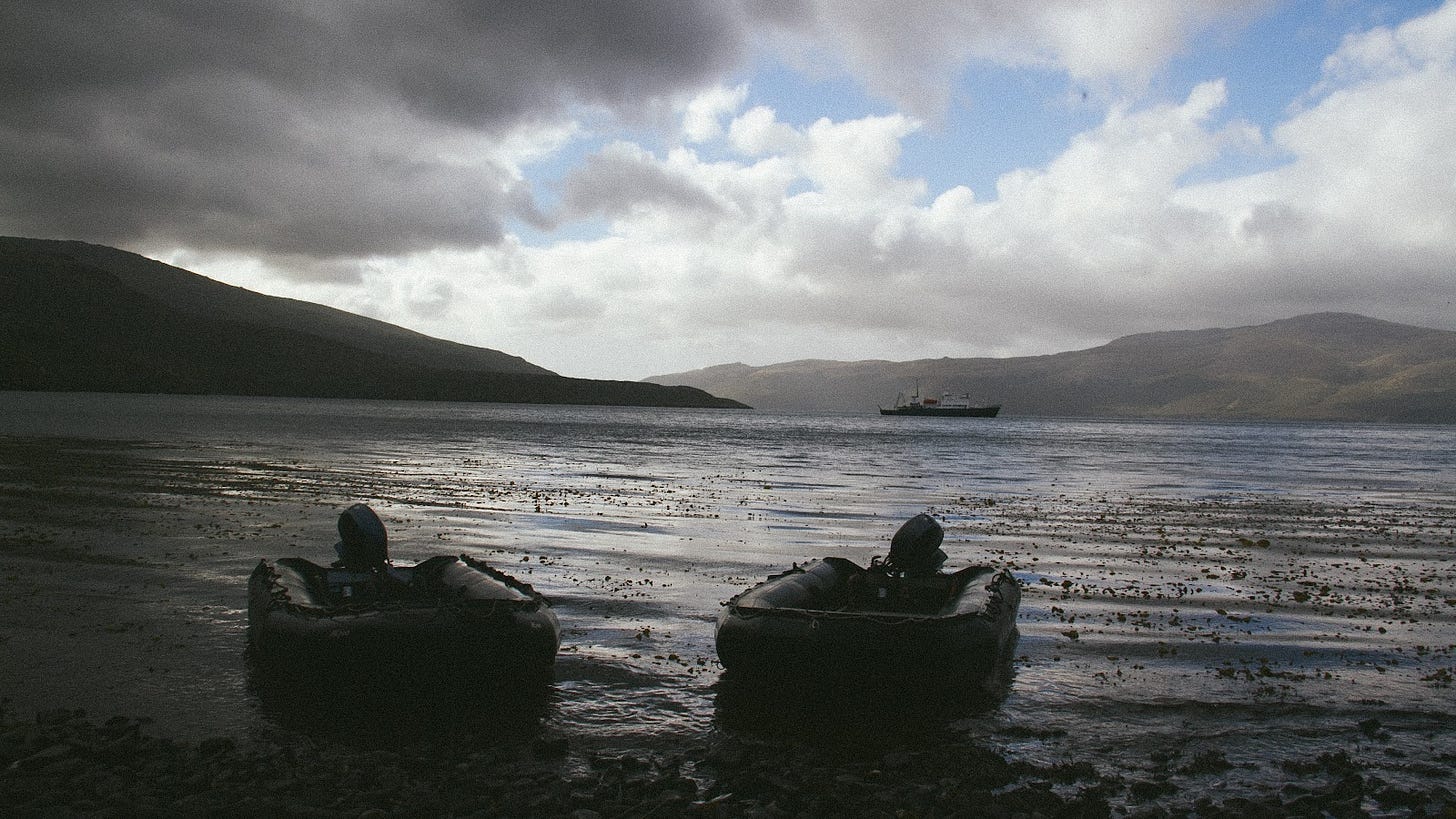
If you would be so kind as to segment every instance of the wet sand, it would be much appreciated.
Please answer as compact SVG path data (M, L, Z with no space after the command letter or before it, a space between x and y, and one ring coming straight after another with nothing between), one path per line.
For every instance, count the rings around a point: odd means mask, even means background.
M808 556L835 542L838 553L862 560L883 545L856 532L894 524L863 517L854 505L818 509L793 486L734 475L692 481L514 477L489 483L399 465L268 461L222 451L88 441L0 440L0 557L8 593L0 597L0 695L7 699L0 735L0 802L20 812L219 813L573 815L1016 815L1453 815L1450 698L1456 591L1451 497L1287 498L1230 494L1201 500L1085 491L940 496L932 510L945 521L953 545L1013 566L1026 588L1019 646L1002 693L942 713L934 708L840 710L810 701L734 703L720 685L710 643L714 604L776 564L741 544L746 529L787 533ZM366 721L272 695L248 669L242 583L259 555L317 554L333 542L334 513L361 498L383 510L396 542L486 553L547 591L570 624L555 686L517 702L475 692L467 718L423 735L403 729L418 714L395 699ZM624 728L584 730L571 722L579 692L627 691L613 708L683 697L682 716L645 723L627 711L585 712ZM686 531L709 558L683 562L667 533ZM607 530L629 533L639 551L613 557Z

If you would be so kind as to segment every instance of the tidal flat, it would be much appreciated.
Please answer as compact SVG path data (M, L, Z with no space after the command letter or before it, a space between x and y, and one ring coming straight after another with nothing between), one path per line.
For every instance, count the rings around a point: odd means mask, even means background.
M1453 677L1456 673L1456 456L1444 428L1014 420L907 427L903 419L355 402L8 394L0 436L0 554L8 593L0 598L0 690L5 693L0 790L10 805L143 806L200 777L225 783L196 797L200 813L250 790L256 799L299 799L340 769L349 773L317 810L360 812L635 813L977 815L985 805L1044 815L1306 812L1448 815L1453 804ZM564 629L554 680L532 692L393 692L356 710L362 680L308 697L272 690L247 661L244 582L259 557L331 558L336 513L351 502L369 502L386 522L397 562L456 552L477 555L532 583L553 602ZM1003 674L959 695L854 690L742 693L722 678L711 637L721 601L793 562L833 554L867 563L905 517L926 510L942 521L952 562L1009 565L1024 588L1019 642ZM392 790L367 787L379 777L406 784Z

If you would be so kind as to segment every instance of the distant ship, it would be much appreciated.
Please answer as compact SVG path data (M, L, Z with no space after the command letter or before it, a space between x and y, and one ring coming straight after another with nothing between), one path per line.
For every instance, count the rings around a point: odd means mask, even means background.
M880 408L880 415L924 416L935 417L963 417L986 418L996 417L1000 409L1000 405L971 405L969 394L945 394L939 399L931 397L921 398L918 387L908 399L902 394L897 395L894 408Z

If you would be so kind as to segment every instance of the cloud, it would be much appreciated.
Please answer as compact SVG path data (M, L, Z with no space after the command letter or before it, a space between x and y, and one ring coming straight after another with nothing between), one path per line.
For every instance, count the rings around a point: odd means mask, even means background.
M865 118L846 123L835 123L823 118L812 124L804 134L805 144L799 158L805 175L824 195L843 200L878 201L894 196L894 189L902 183L892 177L901 152L901 140L919 128L919 123L901 114Z
M609 239L531 250L531 270L581 298L600 297L601 321L572 327L606 348L635 351L662 372L736 360L765 363L793 358L912 358L928 355L1032 354L1095 344L1122 334L1175 327L1228 326L1319 310L1348 310L1449 327L1456 245L1456 157L1440 146L1456 144L1456 77L1444 23L1456 10L1450 5L1432 16L1346 40L1303 107L1268 132L1224 115L1228 89L1221 79L1202 83L1177 102L1115 105L1097 126L1075 136L1052 162L1003 175L992 199L980 200L966 187L930 192L923 181L898 175L899 146L917 132L918 121L899 115L789 125L761 105L738 114L710 147L727 150L731 158L710 161L682 148L659 156L640 148L630 154L643 179L663 173L722 204L709 221L667 198L619 212ZM1274 151L1288 158L1281 167L1213 182L1186 183L1193 172L1225 157ZM571 360L548 358L544 365L573 372Z
M501 242L507 217L541 222L514 148L549 139L577 109L598 107L628 118L703 86L742 58L744 34L735 10L709 2L559 3L547 13L530 3L451 2L414 5L345 2L129 3L124 5L16 0L0 5L6 48L0 51L0 143L0 225L8 232L150 246L249 251L316 259L414 253L438 246L471 247Z
M789 124L778 122L775 111L767 106L757 106L732 121L728 131L731 146L736 152L748 156L761 156L794 151L801 138Z
M838 56L873 92L921 118L935 120L950 104L956 78L968 64L977 61L1065 73L1075 82L1099 88L1140 87L1159 68L1186 49L1190 39L1220 24L1238 25L1275 4L1270 0L1202 0L1195 2L1132 0L1053 0L1031 4L1015 0L912 0L899 2L847 0L805 0L794 15L778 14L777 25ZM796 41L782 47L788 52L801 46Z
M1448 327L1456 256L1456 3L1405 23L1349 35L1283 121L1269 126L1230 120L1228 83L1212 76L1177 99L1149 98L1143 82L1192 41L1257 15L1265 3L1082 2L698 3L662 2L561 4L545 15L530 4L245 3L100 5L18 1L0 5L0 22L14 46L0 54L0 232L88 239L138 248L239 285L340 306L442 336L509 351L561 373L599 377L639 376L730 361L1041 353L1089 345L1135 331L1249 322L1319 309L1340 309ZM990 197L953 184L940 190L901 167L902 148L935 126L966 66L981 61L1061 73L1102 93L1107 112L1050 158L1003 174ZM789 122L740 75L754 48L847 69L898 110ZM1279 167L1222 178L1199 172L1245 156L1283 158Z
M685 137L689 142L702 142L719 137L722 133L722 119L738 110L747 98L748 87L745 83L731 89L719 87L710 89L694 97L687 105L682 118L683 125L682 130Z
M611 217L626 215L636 208L664 207L714 213L719 207L713 196L688 177L667 166L657 163L639 147L623 142L616 142L586 159L583 165L571 172L564 185L563 208L569 217L580 218L599 214Z
M1449 147L1456 142L1456 5L1452 4L1395 28L1381 28L1349 37L1325 62L1325 74L1302 108L1271 131L1272 143L1291 158L1287 164L1267 172L1189 188L1178 193L1179 202L1217 215L1227 226L1228 244L1218 257L1234 268L1280 275L1291 298L1311 298L1327 292L1329 300L1374 312L1405 305L1405 312L1440 327L1442 314L1450 316L1450 272L1456 249L1456 159ZM1423 301L1430 307L1410 309Z
M941 110L957 70L969 59L1043 64L1078 77L1135 73L1161 63L1189 36L1229 13L1227 4L1058 3L1027 6L1005 0L894 3L577 2L554 4L548 14L529 2L448 2L415 7L378 2L253 0L215 5L142 0L118 9L104 4L15 0L0 5L0 26L9 36L0 57L0 230L27 235L82 238L142 248L250 252L275 256L304 276L324 276L322 260L417 253L436 247L474 247L502 242L511 220L550 228L523 167L560 142L585 110L604 110L610 120L630 122L688 100L682 134L690 143L718 139L723 122L744 102L746 87L719 88L718 80L741 64L770 28L818 45L820 59L838 53L872 90L926 115ZM735 139L771 152L776 136L741 123Z

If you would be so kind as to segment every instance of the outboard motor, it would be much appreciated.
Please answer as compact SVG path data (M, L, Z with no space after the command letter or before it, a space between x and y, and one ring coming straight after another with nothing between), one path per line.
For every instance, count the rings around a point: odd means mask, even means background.
M344 511L339 517L338 528L341 540L335 547L343 567L352 571L367 571L384 567L388 559L386 530L383 523L370 507L364 504L355 504Z
M921 513L906 521L894 535L886 565L891 570L903 573L908 576L926 575L936 573L947 559L946 553L939 548L943 540L943 529L935 519L927 514Z

